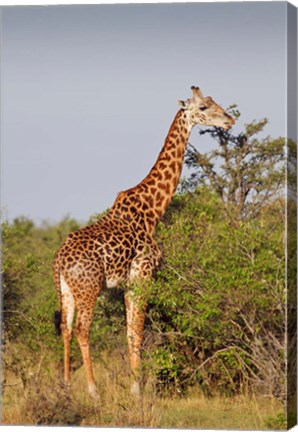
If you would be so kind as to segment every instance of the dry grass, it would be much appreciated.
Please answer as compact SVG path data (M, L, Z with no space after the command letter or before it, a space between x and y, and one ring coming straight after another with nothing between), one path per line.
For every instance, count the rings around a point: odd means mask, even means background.
M186 397L186 399L163 401L161 409L162 409L161 426L167 428L183 428L216 429L266 429L270 428L268 423L270 418L275 418L277 412L282 412L281 407L277 401L272 399L259 399L244 397L231 398L215 397L211 399L197 396Z
M132 397L130 393L130 380L126 358L118 352L111 356L106 353L102 360L95 365L95 369L100 397L100 401L93 401L86 392L86 388L84 372L81 368L73 374L72 387L71 393L64 387L60 372L55 368L43 370L42 364L35 373L31 371L31 378L25 387L17 377L11 374L6 374L6 383L3 396L3 413L2 424L27 424L101 426L175 428L218 429L280 429L286 426L282 424L284 417L282 407L274 398L262 398L249 397L226 398L221 397L207 398L194 391L185 397L163 398L156 395L153 383L148 380L142 397L138 398Z

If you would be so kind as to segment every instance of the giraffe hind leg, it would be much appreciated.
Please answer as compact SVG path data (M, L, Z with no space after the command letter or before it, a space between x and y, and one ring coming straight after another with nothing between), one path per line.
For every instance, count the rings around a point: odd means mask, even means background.
M94 307L96 302L97 294L89 298L88 307L83 307L79 305L78 306L77 320L76 324L75 333L79 345L81 350L83 362L86 373L88 388L89 393L93 398L98 399L98 394L95 382L91 357L90 352L90 331L93 318L93 313Z
M66 384L69 385L70 383L70 345L72 337L72 327L75 309L75 304L73 295L71 290L69 286L65 280L63 276L61 276L61 297L62 301L61 320L61 328L64 345L64 379Z

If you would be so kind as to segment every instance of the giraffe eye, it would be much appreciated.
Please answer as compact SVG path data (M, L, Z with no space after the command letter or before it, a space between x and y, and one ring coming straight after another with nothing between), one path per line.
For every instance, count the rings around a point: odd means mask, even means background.
M207 106L200 106L200 110L203 111L207 109Z

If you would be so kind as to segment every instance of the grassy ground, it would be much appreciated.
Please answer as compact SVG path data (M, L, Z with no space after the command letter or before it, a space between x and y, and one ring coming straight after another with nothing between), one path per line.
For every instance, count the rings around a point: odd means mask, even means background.
M13 373L6 373L3 397L3 403L2 424L38 424L100 426L172 428L220 429L280 429L285 428L283 410L279 402L272 398L241 397L233 398L214 397L206 398L193 390L185 397L160 397L155 393L153 383L148 380L143 396L139 398L131 397L130 392L130 380L126 359L121 357L118 352L117 360L110 361L108 356L94 366L101 400L95 402L87 395L84 372L81 368L74 372L72 376L72 389L71 393L65 389L61 377L61 373L55 364L52 368L44 367L42 361L37 364L35 369L28 374L29 378L25 385Z

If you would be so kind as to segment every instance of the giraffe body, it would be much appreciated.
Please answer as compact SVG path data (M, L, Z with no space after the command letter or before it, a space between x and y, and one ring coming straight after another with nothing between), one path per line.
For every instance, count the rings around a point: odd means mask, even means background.
M95 303L102 288L107 287L126 286L125 298L128 342L130 363L135 379L133 388L138 389L138 380L141 364L141 353L146 305L144 301L134 294L133 288L135 284L143 284L152 278L160 260L161 254L155 239L155 227L166 210L176 189L181 173L185 151L191 129L197 123L219 126L228 129L235 122L210 98L204 98L198 87L193 87L193 98L180 103L181 107L174 120L158 158L152 169L142 182L133 188L119 193L111 209L97 222L70 233L57 253L53 263L55 283L61 306L61 327L64 344L64 374L66 383L70 383L70 345L73 319L76 311L76 320L75 333L80 347L87 376L89 392L96 397L96 389L89 349L89 339Z

